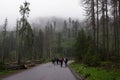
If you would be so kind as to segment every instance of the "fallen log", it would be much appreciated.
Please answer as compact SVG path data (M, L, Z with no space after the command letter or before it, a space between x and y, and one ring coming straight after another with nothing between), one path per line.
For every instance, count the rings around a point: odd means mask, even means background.
M11 65L6 68L9 70L17 70L26 69L28 68L24 65Z

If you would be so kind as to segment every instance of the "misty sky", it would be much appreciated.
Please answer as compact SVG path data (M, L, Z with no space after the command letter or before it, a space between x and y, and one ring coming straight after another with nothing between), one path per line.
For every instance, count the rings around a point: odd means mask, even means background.
M74 18L83 19L84 17L84 12L82 7L80 3L80 0L28 0L26 1L30 2L30 8L31 10L29 19L33 19L39 17L55 16L66 18L70 17ZM9 26L13 26L14 25L15 27L15 20L18 18L20 18L19 9L20 5L26 0L0 0L0 25L2 25L4 21L4 20L7 16L8 20Z

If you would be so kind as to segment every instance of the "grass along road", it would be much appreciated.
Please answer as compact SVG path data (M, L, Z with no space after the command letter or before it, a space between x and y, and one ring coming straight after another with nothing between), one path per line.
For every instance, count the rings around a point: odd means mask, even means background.
M71 63L73 64L70 64L70 67L74 69L77 73L83 77L86 77L87 79L88 80L120 80L120 72L108 71L100 68L90 67L86 67L83 65L75 63Z

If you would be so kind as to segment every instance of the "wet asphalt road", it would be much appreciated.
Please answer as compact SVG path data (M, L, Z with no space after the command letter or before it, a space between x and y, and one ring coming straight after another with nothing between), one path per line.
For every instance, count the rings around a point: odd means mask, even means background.
M76 80L76 79L73 75L69 69L69 68L62 67L61 69L60 65L55 65L55 66L51 63L45 63L47 64L40 65L27 70L16 74L3 79L1 80Z

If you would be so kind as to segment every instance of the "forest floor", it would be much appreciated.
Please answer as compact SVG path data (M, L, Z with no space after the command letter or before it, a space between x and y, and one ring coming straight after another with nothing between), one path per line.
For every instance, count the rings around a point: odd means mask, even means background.
M3 78L16 74L21 72L25 70L3 70L5 71L0 71L0 80Z
M15 79L20 80L76 80L76 78L75 77L69 69L68 67L63 67L65 66L61 67L59 66L61 65L54 65L51 63L47 63L45 64L39 65L35 67L29 69L13 75L7 77L0 80L17 80Z
M70 67L74 70L75 70L75 72L79 75L84 78L87 78L87 80L120 80L120 72L118 71L109 70L109 71L102 68L96 67L89 67L82 65L84 64L73 63L69 65L71 66Z

